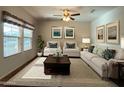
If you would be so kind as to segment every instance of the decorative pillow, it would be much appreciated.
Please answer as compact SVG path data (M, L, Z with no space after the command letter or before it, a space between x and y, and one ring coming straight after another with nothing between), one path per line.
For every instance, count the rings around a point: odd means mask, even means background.
M49 48L57 48L57 43L49 43Z
M88 52L92 53L95 46L91 46L88 48Z
M105 49L105 51L103 53L103 59L104 57L107 61L108 60L112 58L114 58L116 51L112 49Z
M116 51L115 59L124 60L124 49L120 49Z
M97 54L98 48L95 46L94 50L93 48L93 53L96 54Z
M75 48L75 43L66 43L66 47L69 48Z
M97 55L101 56L102 58L103 52L106 50L102 48L98 48L97 51Z

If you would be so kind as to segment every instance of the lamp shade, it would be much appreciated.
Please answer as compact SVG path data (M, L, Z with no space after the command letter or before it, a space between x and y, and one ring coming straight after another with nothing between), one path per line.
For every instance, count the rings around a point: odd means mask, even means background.
M121 39L121 48L124 48L124 37L122 38Z
M90 39L88 38L82 38L82 43L90 43Z
M67 21L66 22L70 21L70 17L65 17L64 15L63 20L63 21Z

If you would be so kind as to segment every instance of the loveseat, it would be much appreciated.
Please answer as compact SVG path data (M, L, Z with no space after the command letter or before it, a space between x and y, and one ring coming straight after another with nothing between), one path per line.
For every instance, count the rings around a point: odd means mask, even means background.
M112 79L118 78L118 63L116 62L124 62L124 50L122 49L115 49L115 56L113 58L109 59L106 60L106 59L101 56L103 55L100 55L100 53L97 53L93 51L93 52L86 51L82 51L80 52L80 56L89 66L103 78L114 78ZM98 48L97 52L100 51L101 51L102 54L103 51L102 52L100 46L99 48L97 47ZM106 48L102 49L103 50L106 50L104 49ZM96 48L93 49L96 50Z

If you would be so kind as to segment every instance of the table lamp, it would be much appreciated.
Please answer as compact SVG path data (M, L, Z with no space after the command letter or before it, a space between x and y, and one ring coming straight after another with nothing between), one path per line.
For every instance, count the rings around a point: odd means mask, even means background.
M88 48L88 45L86 45L90 43L90 38L82 38L82 43L86 44L85 45L84 49L85 48Z
M121 39L121 48L123 48L124 50L124 37L122 38Z

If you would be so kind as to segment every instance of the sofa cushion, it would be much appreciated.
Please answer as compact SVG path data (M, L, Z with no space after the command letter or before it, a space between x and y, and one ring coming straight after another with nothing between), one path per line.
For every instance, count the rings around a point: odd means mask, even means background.
M69 48L75 48L75 43L66 43L66 47Z
M83 51L81 54L81 56L83 56L88 59L90 60L94 57L99 57L97 55L86 51Z
M103 52L103 56L102 54L103 58L105 58L107 60L112 59L110 58L114 58L115 54L115 50L111 49L107 49Z
M116 49L116 54L114 58L116 59L123 60L124 60L124 49L118 49L117 51Z
M92 53L95 46L91 46L88 48L88 52Z
M71 53L80 52L78 49L74 49L70 48L68 49L64 49L63 52L67 52Z
M49 43L49 48L57 48L57 43Z
M96 54L97 54L98 48L95 46L93 50L93 53Z
M106 50L103 48L98 48L97 51L97 55L101 57L103 56L103 52Z
M91 58L93 59L91 60L94 65L99 68L102 69L103 65L104 65L109 62L103 58L99 57L93 57L95 58Z

